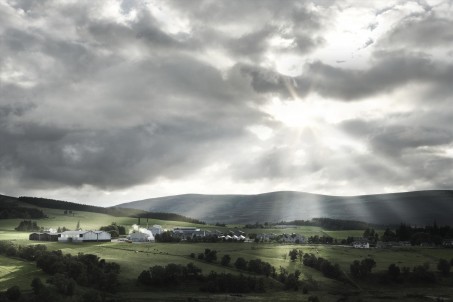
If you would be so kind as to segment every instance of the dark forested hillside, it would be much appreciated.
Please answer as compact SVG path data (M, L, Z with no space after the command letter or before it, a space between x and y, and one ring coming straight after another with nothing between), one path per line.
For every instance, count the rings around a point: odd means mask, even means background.
M242 223L291 221L298 220L309 220L317 217L361 221L374 224L398 224L402 222L421 225L431 224L435 221L440 224L452 224L451 214L453 213L453 191L423 191L399 193L345 197L321 195L287 191L283 192L276 192L254 195L211 195L189 194L149 199L122 204L118 206L150 211L175 213L188 216L208 222Z
M285 225L308 226L316 226L321 227L327 230L363 230L372 227L381 227L380 225L370 224L365 222L350 220L346 220L327 218L314 218L310 220L296 220L287 222L283 221L276 224L279 225Z
M31 207L25 207L15 198L8 196L0 195L0 219L12 219L16 218L25 219L36 219L48 217L43 213L43 211L37 208Z
M145 211L141 210L134 209L120 208L115 207L107 208L95 206L76 203L58 200L49 199L32 197L19 197L18 199L23 202L32 205L45 208L49 208L66 210L77 211L82 211L99 213L106 214L114 216L134 216L145 213Z

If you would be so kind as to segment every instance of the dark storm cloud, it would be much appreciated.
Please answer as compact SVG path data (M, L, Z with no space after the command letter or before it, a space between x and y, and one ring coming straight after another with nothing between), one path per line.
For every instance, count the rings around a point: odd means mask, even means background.
M449 126L449 122L453 118L453 114L439 106L429 111L401 116L390 116L385 120L374 120L370 121L359 119L344 122L339 125L341 129L358 140L367 142L372 156L368 163L358 161L356 165L366 170L370 165L374 167L369 171L373 178L380 174L382 179L376 179L384 183L386 179L391 180L394 185L415 184L426 184L422 189L437 188L448 188L451 183L451 169L453 162L452 158L445 154L445 150L451 148L453 144L453 132Z
M229 148L223 141L233 141L245 135L244 127L250 123L257 122L267 117L245 105L245 99L238 98L238 94L247 95L240 86L232 86L216 69L192 59L174 57L170 60L163 59L158 62L151 61L110 69L108 74L99 73L95 78L97 84L93 88L80 82L81 93L69 96L69 101L76 103L79 97L94 103L85 110L82 103L74 112L61 112L77 125L73 129L56 124L44 124L53 118L43 117L43 123L36 121L4 121L10 127L0 132L3 156L8 157L9 164L19 171L20 180L31 184L37 179L50 184L78 186L88 184L106 188L123 187L145 182L160 176L169 178L182 177L203 166L215 157L216 150ZM63 97L68 90L53 92L51 98ZM94 111L93 120L82 113L86 110ZM6 107L1 111L10 112L14 109ZM96 87L94 95L89 92ZM199 87L194 92L192 87Z
M447 97L450 90L450 84L453 79L453 65L437 62L429 56L422 53L414 53L398 50L394 51L379 51L374 54L374 64L366 69L348 69L329 65L319 61L307 64L302 75L292 78L261 68L246 68L242 69L252 78L252 85L257 93L278 93L284 98L288 98L288 82L299 96L304 96L311 91L327 97L348 101L360 100L373 95L388 93L411 83L422 83L432 85L431 94L443 94Z
M238 141L251 135L245 131L246 126L256 123L268 123L267 115L252 107L248 103L262 100L249 85L247 77L234 68L225 74L211 65L197 59L188 50L193 42L170 35L162 31L148 12L141 12L129 26L106 20L92 20L86 16L88 6L81 4L66 18L62 28L75 29L76 38L69 39L45 28L7 26L1 35L2 64L22 66L23 77L31 82L29 88L16 81L0 83L2 91L0 117L1 131L0 165L10 173L2 175L4 182L12 174L21 183L34 187L67 185L77 187L85 184L105 188L122 188L151 181L157 177L178 178L186 176L215 160L219 152L225 152ZM68 12L68 7L51 4L46 12L57 20ZM16 7L24 10L27 18L40 18L36 13L37 8L17 3ZM129 59L124 49L133 45L140 54L139 59Z
M0 185L14 184L18 187L46 188L91 186L111 190L154 182L158 179L189 179L194 174L218 161L225 161L227 176L247 181L267 179L283 182L312 175L322 181L335 183L343 179L371 184L394 182L397 186L409 183L411 174L417 173L417 180L428 182L429 177L441 187L446 186L449 172L435 173L435 169L451 166L451 160L437 151L452 143L449 108L453 78L453 65L431 55L429 47L447 47L450 39L451 20L431 13L427 6L423 13L411 14L382 37L363 41L363 45L372 55L366 66L342 68L318 59L316 51L327 44L324 33L341 11L332 1L299 2L298 1L161 1L156 9L165 17L160 19L143 1L121 1L118 10L103 11L104 2L78 1L71 4L58 1L9 1L0 5ZM313 93L338 101L360 101L372 96L388 94L412 84L419 84L426 89L414 96L412 112L377 121L356 119L338 125L339 129L366 145L372 154L363 154L352 148L338 151L309 131L295 134L262 108L274 97L299 101ZM293 77L278 73L274 56L297 55L303 71L301 75ZM273 132L269 139L262 141L247 129L256 125L269 127ZM375 19L370 21L369 31L377 32ZM411 115L418 107L428 108L423 113ZM393 165L404 172L396 174ZM259 149L255 154L249 151L255 147ZM383 160L373 161L374 154Z

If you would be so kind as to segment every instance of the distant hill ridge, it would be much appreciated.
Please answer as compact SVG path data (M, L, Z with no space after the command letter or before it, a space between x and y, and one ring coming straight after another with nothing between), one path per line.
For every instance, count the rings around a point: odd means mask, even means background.
M355 220L375 224L398 224L402 222L420 225L432 224L435 220L438 224L452 224L453 218L453 190L430 190L409 192L354 196L331 196L292 191L273 192L254 195L216 195L188 194L147 199L120 204L116 206L149 211L166 212L180 214L211 223L217 222L232 223L277 222L281 221L308 220L313 218L322 217L346 220Z
M24 196L17 198L0 194L0 219L12 219L16 218L33 219L39 219L47 217L43 211L43 208L75 211L79 211L105 214L118 217L135 217L186 222L198 224L204 224L204 222L196 219L173 213L157 212L150 212L138 209L123 208L117 207L102 207L58 200L34 197L24 197Z

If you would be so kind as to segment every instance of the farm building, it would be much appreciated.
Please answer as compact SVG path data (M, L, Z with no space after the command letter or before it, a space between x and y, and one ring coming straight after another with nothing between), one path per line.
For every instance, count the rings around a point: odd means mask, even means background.
M111 237L110 233L103 231L65 231L67 232L62 232L59 238L58 237L58 242L100 242L111 241Z
M197 228L193 227L175 227L173 231L174 235L178 237L183 239L192 238L194 237L194 234L200 234L201 232L201 230ZM197 235L195 236L199 237L203 237L204 235L203 236Z
M129 233L128 239L133 242L145 242L154 241L154 237L152 233L151 232L147 233L141 232L134 232L130 234Z
M442 244L444 247L449 247L449 248L453 247L453 239L445 239Z
M151 231L153 235L154 236L158 234L159 234L163 233L163 229L162 226L158 225L153 225L150 229L149 227L149 231Z
M352 245L354 248L369 249L370 247L370 245L368 241L356 241L352 243Z
M31 233L29 236L29 240L38 241L58 241L58 239L60 235L60 233Z

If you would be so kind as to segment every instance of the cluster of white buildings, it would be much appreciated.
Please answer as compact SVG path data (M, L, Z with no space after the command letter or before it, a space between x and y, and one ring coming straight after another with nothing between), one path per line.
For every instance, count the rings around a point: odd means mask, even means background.
M306 238L302 235L293 233L291 234L268 234L264 233L262 234L258 234L256 237L259 242L266 242L275 241L281 243L285 243L302 244L306 242Z
M192 240L198 238L213 238L224 241L245 241L246 239L244 232L240 231L229 231L228 234L225 234L216 230L211 231L198 228L194 227L176 227L171 231L173 236L179 238L182 240ZM137 226L133 226L133 231L127 236L127 240L131 242L147 242L154 241L155 235L162 234L165 230L159 225L154 225L149 228L141 228Z
M59 233L52 233L48 232L42 233L31 233L29 236L29 240L42 241L53 241L71 243L71 242L75 243L88 242L111 242L111 234L107 232L103 231L84 231L80 230L78 231L67 231Z
M135 225L134 224L132 232L127 236L127 239L131 242L151 242L155 241L155 236L159 234L162 234L164 230L163 229L160 225L153 225L152 227L145 229L147 228L140 228L139 226Z

